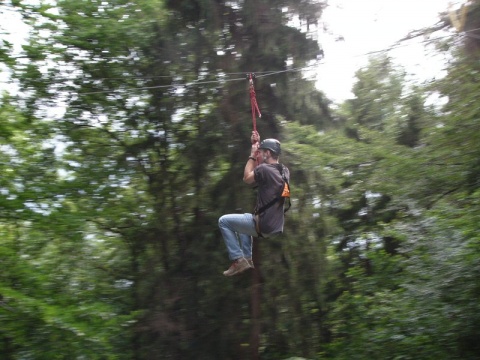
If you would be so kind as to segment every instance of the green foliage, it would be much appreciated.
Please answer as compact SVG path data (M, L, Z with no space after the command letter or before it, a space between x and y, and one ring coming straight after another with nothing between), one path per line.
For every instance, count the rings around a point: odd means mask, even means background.
M0 61L10 67L22 90L18 96L3 95L0 105L0 265L0 350L6 359L147 359L157 356L175 359L295 358L350 359L476 359L478 355L480 245L477 225L480 220L478 109L478 62L457 52L444 79L426 87L407 87L404 73L387 57L372 58L368 66L358 71L352 98L332 114L329 101L298 73L285 71L288 63L300 68L316 58L319 48L308 30L325 6L317 1L152 1L63 1L54 6L13 3L33 29L22 54L27 60L16 59L8 42L0 46ZM225 81L250 70L277 72L254 80L263 117L257 123L263 137L279 137L285 150L281 160L291 169L292 202L283 237L257 240L260 257L256 269L261 282L252 286L247 275L225 280L220 273L229 264L216 221L222 213L252 210L255 194L241 182L251 131L247 82ZM431 90L449 99L444 108L424 106ZM261 289L260 318L252 317L253 297ZM295 17L304 26L297 29L288 23ZM261 334L253 332L259 319ZM258 334L259 349L253 347Z
M220 88L218 73L242 73L245 69L285 71L287 59L298 68L316 57L318 45L301 31L288 25L284 7L291 5L302 21L312 22L312 16L323 8L316 3L290 1L284 4L247 2L242 7L230 2L194 1L82 2L59 1L54 9L42 6L16 4L32 27L32 35L24 50L28 61L16 62L14 76L21 84L22 96L11 101L28 124L38 129L38 137L44 142L50 141L49 167L45 161L32 162L41 151L33 146L25 164L38 167L40 174L30 182L49 204L34 197L25 218L33 222L31 227L20 226L26 237L19 247L34 265L38 260L45 276L38 284L51 284L52 291L42 296L34 285L27 296L40 304L52 298L51 313L55 313L67 302L62 322L86 334L95 330L96 322L88 313L106 308L119 320L113 323L104 317L101 345L91 351L99 356L150 358L152 353L163 353L167 357L209 359L237 356L239 346L248 342L248 296L237 297L236 287L218 278L227 263L216 224L221 213L253 208L253 194L238 181L245 158L238 149L248 146L249 133L247 84L226 83ZM275 114L290 119L305 103L285 105L282 99L290 94L309 93L309 111L304 121L320 127L329 118L323 98L309 87L298 87L300 78L282 72L277 76L280 92L275 92L269 81L257 80L258 96L266 120L259 123L261 131L277 137L281 131ZM284 276L270 280L265 293L277 293L293 316L269 323L270 334L265 340L264 353L295 352L306 345L295 339L286 345L278 334L286 334L291 324L300 330L303 318L320 310L318 287L312 294L302 295L303 289L315 283L318 275L298 285ZM26 340L8 350L12 357L33 347ZM66 111L51 122L48 110L59 105ZM265 270L273 269L282 259L281 255L265 261ZM267 302L265 311L278 318L284 313ZM58 357L81 356L72 348L71 352L57 349ZM299 301L290 302L286 294L290 288L299 294ZM319 332L311 339L306 352L313 354L313 346L321 336ZM134 315L138 315L133 326L123 326ZM12 176L27 178L19 167ZM43 122L49 126L42 132L37 126ZM25 187L16 192L26 197ZM323 108L324 116L318 117L318 108ZM227 324L238 324L225 332ZM276 250L278 244L264 244ZM11 303L17 293L9 293ZM299 261L290 258L296 268ZM14 129L21 124L15 119Z
M347 129L346 135L377 155L366 171L354 168L349 175L352 179L342 184L348 190L350 207L338 213L340 222L345 231L338 243L345 270L340 294L332 303L332 311L327 315L332 338L324 353L328 358L347 359L383 358L387 348L389 358L424 359L474 359L478 353L478 347L472 339L478 337L478 329L472 324L476 321L478 288L475 281L478 271L478 253L476 229L478 210L476 196L478 185L477 176L470 176L476 167L477 132L471 132L477 117L469 97L472 92L477 93L476 81L464 78L452 87L458 76L477 66L467 60L454 65L445 79L438 84L449 100L441 117L423 107L421 99L426 97L418 91L405 102L406 107L398 106L380 117L372 106L365 117L389 119L390 124L401 124L398 120L407 119L403 133L392 132L392 127L373 127L374 131L366 131L359 123L356 109L351 108L351 115L344 106L342 116L356 120L355 132ZM376 193L382 204L369 204L369 199L353 189ZM394 139L409 147L391 145ZM360 153L358 159L364 159L366 154Z
M352 90L355 98L348 101L349 112L354 123L365 126L372 129L383 130L389 119L395 112L398 105L398 100L402 94L403 81L405 76L403 72L395 69L391 59L385 56L375 58L371 58L368 68L358 70L356 74L356 81Z

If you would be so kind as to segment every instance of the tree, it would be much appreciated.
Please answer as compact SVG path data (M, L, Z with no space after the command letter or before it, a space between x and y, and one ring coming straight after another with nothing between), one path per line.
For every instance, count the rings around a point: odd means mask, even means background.
M367 196L354 201L338 218L343 219L346 241L341 243L345 259L345 279L342 283L342 294L332 303L332 310L328 315L328 324L332 332L332 340L327 349L327 355L334 359L382 357L388 347L390 356L410 358L473 359L478 355L478 348L472 339L479 335L471 320L475 323L477 310L474 299L478 288L470 279L476 279L478 254L476 236L472 236L473 219L478 217L477 196L477 176L470 177L476 167L477 132L474 131L477 115L470 95L478 93L475 76L477 64L458 52L444 80L431 83L429 89L438 90L449 99L445 107L433 113L421 106L424 95L418 93L407 102L414 113L415 127L395 139L404 147L395 146L392 142L391 129L378 127L379 134L359 126L346 133L359 144L354 158L365 159L364 147L377 159L366 163L372 171L362 172L355 168L349 175L353 179L347 183L349 198L357 186L362 195L366 190L387 197L383 206L373 212ZM388 241L394 243L395 247L388 247ZM413 141L404 141L414 134ZM388 140L382 143L381 136ZM378 217L382 213L388 217Z
M55 154L57 172L51 181L54 196L60 199L56 215L65 214L65 224L70 232L85 235L72 238L70 258L62 254L60 261L74 265L87 263L92 270L87 282L98 284L106 292L105 303L112 303L116 313L125 316L117 327L105 326L106 338L116 338L120 330L123 345L113 350L122 356L141 359L158 352L174 358L234 358L243 353L242 346L248 333L248 294L238 295L238 287L248 287L245 279L232 284L218 281L223 254L219 252L220 237L215 227L218 215L239 208L251 209L254 195L238 181L244 158L239 150L249 135L247 82L230 81L232 74L255 70L275 78L276 88L272 87L268 76L256 78L257 92L264 116L259 131L276 137L281 133L280 119L290 119L302 104L291 105L282 99L288 94L299 92L291 84L302 80L287 68L287 60L292 61L294 67L301 67L316 57L318 46L305 30L286 25L291 16L297 16L308 30L321 11L322 3L289 1L285 3L247 1L243 3L202 1L162 2L147 0L136 2L114 1L109 3L60 1L54 7L15 3L32 27L32 36L25 50L26 61L16 62L13 75L21 85L21 96L11 101L30 123L50 120L46 110L61 105L65 112L49 124L49 129L63 148ZM265 301L264 313L269 314L265 343L274 348L284 343L274 325L278 311L273 301ZM311 112L305 120L320 127L326 120L316 115L317 109L327 110L322 95L312 94ZM98 262L76 258L97 249ZM302 344L296 340L287 345L287 351L299 351ZM268 287L287 293L278 283L267 282ZM120 326L132 316L137 316L128 327ZM276 259L263 263L266 272ZM93 244L111 244L111 251ZM54 229L56 234L66 232L60 225ZM304 352L315 353L312 342ZM68 283L76 278L73 274L63 280ZM73 356L66 349L60 356ZM287 13L281 10L288 6L292 10Z
M349 111L352 115L353 123L382 131L390 119L396 113L397 107L396 108L397 101L402 95L404 76L403 71L396 70L392 61L386 56L370 58L370 62L367 68L358 70L356 73L357 80L354 85L352 91L355 97L351 100L347 101Z

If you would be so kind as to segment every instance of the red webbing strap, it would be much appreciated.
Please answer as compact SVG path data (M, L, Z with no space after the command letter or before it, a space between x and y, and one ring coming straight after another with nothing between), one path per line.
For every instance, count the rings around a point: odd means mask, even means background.
M249 76L250 99L251 103L252 114L253 130L253 131L257 131L256 128L256 115L258 112L258 116L260 119L261 115L256 98L256 95L254 87L253 76L251 72L248 76Z
M251 72L247 77L249 81L249 86L250 98L252 114L252 119L253 131L257 133L256 122L256 116L257 114L260 119L261 115L256 98L256 92L255 94L254 84L253 80L254 76ZM257 160L256 163L257 167L259 165L261 160L259 152L257 150L256 156ZM254 141L253 144L255 143Z

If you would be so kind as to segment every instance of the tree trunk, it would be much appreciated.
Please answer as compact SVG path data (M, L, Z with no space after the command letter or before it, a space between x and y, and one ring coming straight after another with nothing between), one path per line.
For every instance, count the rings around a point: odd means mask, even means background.
M253 238L253 243L252 258L255 267L252 272L251 301L251 320L252 324L250 345L251 351L251 360L259 360L260 358L259 352L261 328L260 323L261 294L261 284L260 261L260 253L257 238Z

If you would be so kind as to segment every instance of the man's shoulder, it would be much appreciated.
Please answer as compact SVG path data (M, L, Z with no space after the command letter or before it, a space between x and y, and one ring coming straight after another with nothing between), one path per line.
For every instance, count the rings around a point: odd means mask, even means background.
M279 163L277 164L268 164L264 163L259 165L255 168L255 172L263 174L276 174L280 175L284 174L288 177L290 174L290 170L284 165Z
M262 163L257 168L258 170L263 171L276 171L274 170L278 169L278 164L274 164Z

